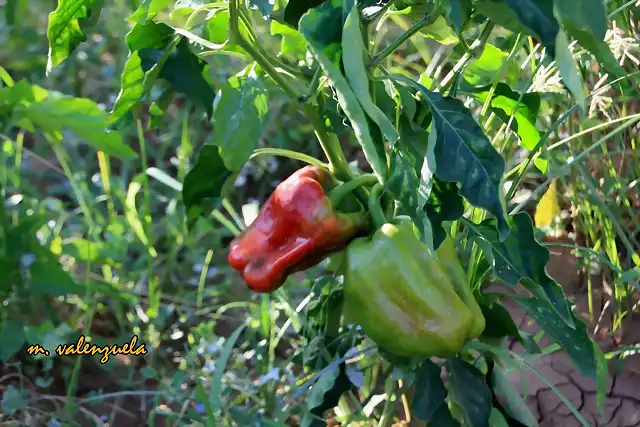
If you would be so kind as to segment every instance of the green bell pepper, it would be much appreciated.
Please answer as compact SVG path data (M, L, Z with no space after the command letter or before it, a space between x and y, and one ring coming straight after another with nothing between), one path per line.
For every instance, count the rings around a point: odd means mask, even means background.
M457 257L452 257L453 243L449 242L437 256L417 238L414 224L407 217L398 217L394 221L385 223L370 237L356 239L347 247L345 256L344 299L344 314L347 321L359 324L365 333L382 348L399 356L414 356L447 358L459 353L467 341L478 336L484 328L484 318L464 279L464 273ZM370 209L375 223L382 223L383 213L370 200ZM375 186L371 193L372 199L380 192Z

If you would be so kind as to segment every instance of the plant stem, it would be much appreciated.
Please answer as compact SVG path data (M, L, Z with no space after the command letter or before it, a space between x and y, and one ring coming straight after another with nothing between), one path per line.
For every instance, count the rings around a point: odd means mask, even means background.
M380 196L382 192L382 187L379 183L375 184L370 193L368 200L368 207L372 217L374 224L377 229L382 227L387 221L384 213L381 207L380 202Z
M454 66L453 68L442 81L440 93L444 93L449 86L449 85L453 83L453 77L461 70L465 67L472 58L475 54L475 52L480 46L484 46L495 26L495 24L488 22L479 36L472 44L470 47L471 50L466 52Z
M373 174L363 174L331 190L328 196L333 206L337 206L344 197L363 185L372 184L377 182L377 177Z
M324 168L328 168L327 164L311 156L291 150L274 148L259 148L255 149L250 158L251 159L261 156L268 155L279 156L301 161L307 163L311 165L320 167Z
M395 407L395 400L393 399L395 392L397 388L397 381L393 379L392 375L390 373L385 386L385 392L387 399L385 405L383 409L383 413L378 424L378 427L387 427L391 426L393 419L393 414Z
M339 180L346 182L352 180L352 175L345 157L336 135L328 132L324 121L318 111L316 106L305 103L303 103L303 109L310 120L314 128L316 136L320 143L322 148L330 163L330 168ZM264 70L285 92L289 97L296 101L300 101L302 94L284 77L277 71L268 59L251 44L244 39L239 30L238 22L239 18L238 5L238 0L231 0L229 4L230 36L233 40L246 50L249 54ZM362 192L359 191L357 195L362 196Z
M395 50L412 36L423 28L437 18L439 10L436 10L435 13L428 13L407 31L395 40L387 47L375 56L373 57L370 65L370 69L373 70L378 67L383 60L394 52Z

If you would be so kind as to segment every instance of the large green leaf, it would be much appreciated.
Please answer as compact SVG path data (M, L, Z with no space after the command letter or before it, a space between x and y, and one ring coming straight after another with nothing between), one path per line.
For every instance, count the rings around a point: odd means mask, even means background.
M257 145L266 121L268 111L267 90L261 80L250 77L237 77L233 76L221 89L221 96L214 112L214 136L215 144L220 147L220 154L227 169L236 172L241 170Z
M554 0L505 0L507 5L514 11L522 24L532 32L543 46L545 46L551 55L555 57L556 39L559 29L559 25L554 16L553 11L553 6Z
M7 361L20 350L25 342L24 326L22 324L9 320L2 321L2 326L0 330L0 361Z
M340 69L342 53L342 29L346 18L344 12L350 8L343 9L343 0L336 0L329 3L325 3L314 9L309 10L300 20L300 31L307 42L310 50L322 68L335 91L340 105L351 123L356 137L362 148L365 156L379 180L384 183L387 173L387 168L384 147L374 140L365 114L350 86ZM352 0L344 0L348 2Z
M414 395L411 405L411 414L419 419L431 424L444 427L453 426L460 426L450 414L446 400L447 394L447 390L444 385L441 378L441 367L428 359L422 363L416 374Z
M299 29L299 22L302 16L308 11L322 4L326 0L290 0L287 4L284 11L284 21L289 25L294 28Z
M409 153L403 152L398 150L394 150L391 155L390 176L385 186L401 204L403 208L410 216L420 231L424 242L430 247L433 248L432 234L431 225L424 209L426 203L429 196L430 189L428 184L416 172L415 161Z
M74 133L80 138L95 148L108 154L125 160L137 158L137 154L128 146L124 142L119 132L114 131L106 132L107 115L90 99L68 97L56 92L49 92L46 97L40 101L21 106L16 109L16 114L19 118L28 120L34 126L45 133L58 134L65 129Z
M354 4L346 20L343 31L342 38L342 50L349 53L343 56L344 71L352 91L367 115L378 125L382 133L391 145L395 143L399 136L393 124L389 119L373 101L369 92L369 82L364 61L366 50L362 37L362 29L360 23L360 13L356 4Z
M464 204L463 199L459 194L458 188L455 183L445 182L436 177L433 177L431 191L427 203L424 208L432 226L433 242L434 248L438 248L446 236L446 232L443 223L459 219L464 213Z
M188 41L183 38L178 44L176 49L170 53L160 49L147 48L139 51L139 55L141 59L141 67L144 72L148 72L153 68L161 65L158 76L168 82L175 91L186 95L189 100L206 111L208 117L212 116L215 93L205 78L204 71L206 63L191 52ZM167 54L164 64L159 63L160 59Z
M526 28L520 21L516 12L509 7L504 0L476 0L474 3L475 11L490 19L494 23L516 33L527 32Z
M280 52L282 55L289 56L298 60L303 60L307 49L305 40L299 32L287 25L282 24L276 20L272 20L270 30L272 35L280 35L282 38L280 46Z
M502 181L505 165L504 161L463 103L459 100L430 91L417 83L408 79L399 80L409 82L419 90L430 105L434 121L431 133L435 132L436 142L434 150L436 167L435 175L443 181L460 183L460 192L472 205L486 209L496 217L500 237L504 238L508 233L508 226L505 216L504 194Z
M461 32L463 25L469 17L471 10L471 0L444 0L443 3L444 10L448 20L457 32Z
M446 364L447 370L449 374L448 381L450 395L460 408L464 421L465 427L489 427L489 420L492 408L492 394L485 377L479 369L471 365L456 357L450 360Z
M529 150L533 150L537 145L540 139L540 135L536 127L537 118L540 106L540 95L536 92L532 92L521 94L513 90L506 84L501 82L497 84L493 93L490 103L490 110L505 124L509 124L511 130L517 134L521 141L523 146ZM486 86L481 88L477 88L472 92L472 96L481 104L485 103L490 93L490 86ZM542 172L546 172L548 167L548 160L543 156L535 159L535 164Z
M220 203L220 199L225 183L232 177L233 173L225 167L217 146L209 144L205 144L198 154L196 162L186 176L184 180L182 192L182 200L185 207L187 218L187 223L190 228L200 216L209 214L211 210L204 206L206 201L210 201L214 204Z
M34 293L47 295L60 296L71 294L76 294L83 295L84 286L76 283L70 275L55 261L41 260L36 260L29 268L31 289Z
M105 0L58 0L57 8L49 14L49 18L47 32L47 36L49 43L49 49L47 67L47 74L66 59L77 47L81 43L87 40L83 28L92 26L98 20L104 1Z
M170 40L173 34L173 30L165 24L157 24L153 22L135 24L126 37L126 43L130 52L121 75L121 89L109 117L109 123L114 124L130 111L144 95L145 91L144 81L146 76L145 72L142 68L142 61L139 55L138 51L142 49L149 48L161 49L166 47Z
M596 380L598 370L594 350L595 343L590 338L586 327L583 322L578 319L571 313L576 328L571 328L559 315L557 311L550 305L546 299L534 298L513 298L541 327L547 335L562 347L570 357L583 375Z
M161 12L165 9L174 4L174 0L143 0L133 14L126 19L130 22L144 23L153 19L157 14Z
M496 79L503 82L517 82L520 77L520 72L518 64L513 60L509 63L501 76L498 75L509 55L492 44L486 44L479 58L472 62L464 69L463 78L470 84L474 86L483 86L491 84Z
M548 300L569 326L573 326L573 316L566 298L560 285L548 276L545 269L550 260L549 250L535 240L532 220L527 213L522 212L510 217L510 230L506 239L501 242L495 230L495 220L489 219L477 224L466 221L470 232L478 238L487 243L494 271L497 276L510 286L514 287L521 282L533 295L544 300Z

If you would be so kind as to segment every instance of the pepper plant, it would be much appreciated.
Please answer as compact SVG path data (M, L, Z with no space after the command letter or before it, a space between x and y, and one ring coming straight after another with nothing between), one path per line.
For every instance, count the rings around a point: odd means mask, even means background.
M583 375L597 382L599 402L603 403L607 374L604 358L559 285L545 271L550 252L536 240L532 219L512 199L526 173L562 174L544 148L557 126L570 116L583 114L589 98L574 53L578 45L611 76L614 87L629 87L635 78L622 69L604 41L608 18L603 0L296 0L200 1L144 0L136 3L126 43L130 52L122 74L121 92L108 116L87 106L87 116L106 121L112 132L104 136L74 122L42 121L42 108L58 112L65 100L20 82L6 90L0 106L32 128L45 128L51 140L60 138L56 126L71 128L108 154L124 158L136 156L117 136L148 103L152 123L160 122L174 96L185 95L214 126L210 140L202 146L181 187L187 227L207 218L229 194L244 165L261 156L285 156L300 163L300 170L278 186L252 224L230 244L229 262L268 305L270 296L286 299L291 273L313 267L326 259L324 274L315 281L294 325L306 343L292 359L310 373L306 381L277 396L277 402L251 415L259 425L281 425L294 413L304 426L321 425L329 408L359 405L341 421L392 425L400 401L408 418L436 426L538 425L506 378L506 371L529 362L502 346L507 337L519 341L530 354L541 353L537 339L519 330L503 303L510 298L538 323L546 336L563 348ZM85 32L99 16L103 2L92 0L60 0L49 18L48 73L60 64L86 37ZM259 147L269 112L269 98L283 93L306 117L324 156L320 158L285 148ZM541 94L525 91L539 66L554 62L573 105L547 130L536 127ZM435 42L446 47L456 61L453 67L439 66L435 54L418 75L395 65L412 45L421 56ZM501 134L513 135L528 157L517 166L507 164L500 152L514 148L494 133L498 122ZM241 70L230 78L218 78L216 57ZM206 408L211 422L222 414L214 390ZM365 159L357 163L345 155L348 140L354 143ZM392 21L404 29L388 42L382 35ZM524 54L532 70L528 76L515 65L515 58ZM486 287L494 278L512 288L511 294ZM385 404L376 406L371 399L384 386ZM588 425L574 407L569 406L576 418Z

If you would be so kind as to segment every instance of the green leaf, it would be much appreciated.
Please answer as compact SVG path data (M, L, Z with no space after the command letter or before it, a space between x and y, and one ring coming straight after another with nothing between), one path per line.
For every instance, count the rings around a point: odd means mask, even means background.
M530 216L523 212L510 217L511 221L509 234L504 241L500 241L499 237L495 230L495 219L488 219L477 225L466 220L470 232L490 246L490 253L486 254L491 257L494 271L497 276L507 284L514 287L520 282L535 296L544 300L550 301L555 310L567 321L570 328L573 324L573 317L567 300L560 285L548 276L545 269L550 260L549 250L535 241L533 224Z
M427 215L432 225L433 241L434 248L438 248L447 235L442 223L459 219L464 213L464 203L463 198L459 195L458 188L455 183L445 182L434 176L432 182L432 186L428 201L424 208Z
M150 21L159 13L170 6L174 4L174 0L143 0L134 13L125 20L131 22L135 22L140 24L145 22Z
M497 74L501 71L504 63L508 59L508 54L504 52L495 46L490 44L486 44L479 58L474 61L464 69L463 78L470 84L474 86L481 86L490 85L493 81L497 79ZM507 67L504 71L504 75L498 76L499 81L516 82L520 79L520 70L518 65L515 61L510 61ZM503 84L508 87L505 83L500 83Z
M299 22L302 16L308 11L322 4L326 0L290 0L287 4L284 11L284 21L288 24L293 28L298 29L299 27Z
M556 39L559 29L559 25L554 17L553 10L553 6L554 0L505 0L507 5L515 12L520 22L532 32L543 46L547 48L552 57L555 57Z
M502 338L508 336L516 338L519 338L520 334L517 326L513 320L510 314L503 305L496 301L495 301L490 304L480 304L483 315L485 318L486 326L482 334L483 336L491 338Z
M538 423L535 417L520 394L500 366L494 365L491 378L493 392L499 400L508 416L514 419L528 427L538 427Z
M31 289L34 293L46 295L61 296L72 294L82 295L84 292L84 287L76 282L58 263L54 261L36 260L30 267L29 271L31 280L30 281Z
M510 124L510 129L518 135L524 147L531 151L536 147L540 139L540 134L537 129L536 126L540 104L540 95L536 92L530 92L523 95L519 104L521 94L513 90L506 84L501 82L497 84L490 102L490 110L505 124ZM489 94L490 86L485 86L472 92L473 97L480 103L484 104ZM536 166L543 172L546 172L548 168L548 161L543 155L535 159Z
M325 399L325 394L329 392L333 387L340 373L340 364L331 364L320 376L312 387L307 399L307 408L310 410L322 406Z
M597 368L594 351L595 344L590 338L586 327L583 322L578 319L571 313L575 328L571 328L551 305L545 299L535 298L516 298L512 298L535 320L549 337L559 344L573 361L583 375L595 380L597 377Z
M485 377L477 368L463 361L459 358L455 358L448 361L446 365L449 373L448 381L450 393L453 399L461 408L465 427L489 427L489 420L492 408L492 394Z
M0 330L0 361L6 362L17 353L21 349L25 342L24 326L21 324L10 320L6 320L2 323L2 327Z
M215 370L211 382L211 386L208 399L211 405L214 410L222 410L222 400L221 402L223 376L226 371L226 366L233 353L234 347L241 334L247 325L242 323L228 338L226 338L220 354L216 359Z
M170 41L174 31L169 27L163 24L157 24L153 22L136 24L126 36L126 42L130 52L121 75L121 89L109 117L109 124L114 124L128 113L142 98L145 92L145 88L144 81L146 77L146 73L142 68L142 61L138 52L139 50L147 48L153 48L160 49L165 48Z
M351 122L355 135L363 150L365 157L380 181L384 183L387 173L386 160L384 152L384 146L376 142L372 136L366 116L356 97L340 69L340 61L342 54L341 38L344 19L343 12L342 0L337 0L330 3L326 3L314 9L309 10L300 20L300 31L307 42L310 50L317 60L327 76L329 82L336 92L341 107Z
M280 46L280 51L283 55L292 57L298 60L303 60L307 50L305 41L301 34L296 30L287 25L282 24L275 20L271 20L271 35L280 35L282 38Z
M428 359L426 359L416 373L415 388L413 399L411 403L411 414L427 423L439 426L447 426L439 422L435 422L435 418L446 419L446 416L453 420L448 408L446 400L447 395L447 391L441 379L441 367ZM438 414L439 410L443 412Z
M47 36L49 43L48 59L46 71L48 75L52 70L66 59L77 47L81 43L87 40L87 39L82 27L88 27L95 23L99 17L104 1L102 0L58 0L57 8L49 14L47 32Z
M11 416L17 411L24 408L28 405L28 399L26 395L22 392L12 385L8 385L5 392L3 393L1 402L0 403L0 408L2 412L10 416Z
M198 154L196 162L184 179L182 194L182 199L187 215L187 224L191 227L201 215L207 215L211 212L203 207L203 202L208 199L213 200L215 204L220 201L223 187L233 173L225 167L217 146L209 144L205 144Z
M248 0L251 5L252 5L259 10L262 14L264 18L270 18L272 12L274 7L274 1L272 0Z
M559 70L560 75L564 84L570 91L583 114L586 112L586 95L581 76L580 76L577 64L573 56L569 47L569 41L564 31L560 28L556 38L555 57Z
M476 0L474 3L475 10L480 14L490 19L494 23L503 27L515 33L526 33L527 29L520 21L515 11L508 6L505 0Z
M438 93L430 91L413 81L430 105L434 122L432 132L436 132L435 158L436 166L435 176L446 182L456 182L460 184L460 192L472 205L486 209L496 217L500 237L504 238L508 233L508 226L505 216L505 206L502 182L505 166L504 161L466 107L460 100L443 96Z
M227 169L236 172L240 171L256 147L265 125L268 111L267 90L261 80L251 77L239 77L233 76L221 89L221 94L214 113L214 137L215 143L220 149L220 154Z
M106 132L106 125L107 115L91 100L84 98L73 98L54 92L49 92L48 96L41 101L22 106L16 109L16 114L20 117L28 120L42 131L54 134L66 129L74 133L96 149L124 160L129 160L137 158L137 154L128 146L124 144L121 136L117 131Z
M342 50L349 53L343 56L343 61L345 73L350 86L355 96L367 115L378 125L382 133L388 141L392 147L399 136L393 124L389 119L372 100L369 90L369 81L364 61L366 50L362 37L362 31L360 21L360 13L356 4L354 4L345 22L342 37Z
M457 32L461 32L463 25L468 19L470 14L471 8L471 4L470 0L444 0L443 2L444 10L448 20Z
M620 65L604 40L608 26L607 23L607 12L602 0L576 0L574 1L561 1L553 3L555 7L554 11L556 17L562 24L569 36L575 39L584 47L594 54L599 63L604 66L606 70L617 78L626 76L626 72Z
M189 100L206 111L208 117L212 116L215 93L209 84L205 79L203 73L206 63L193 54L189 47L189 42L183 38L178 44L176 50L168 54L168 56L159 72L159 77L168 82L175 91L186 95ZM160 58L164 56L166 52L159 49L149 49L145 48L140 50L138 53L141 59L141 67L144 72L148 72L159 62Z
M426 203L429 196L430 187L416 172L415 165L415 160L408 154L398 150L394 150L391 155L390 176L384 187L393 193L395 199L399 201L412 219L420 231L423 239L428 246L433 248L431 225L424 209Z

